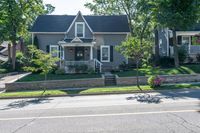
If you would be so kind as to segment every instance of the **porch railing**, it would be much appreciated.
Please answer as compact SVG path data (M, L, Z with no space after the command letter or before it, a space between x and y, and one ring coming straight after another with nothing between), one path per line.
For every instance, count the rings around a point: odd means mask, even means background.
M88 65L87 66L88 68L94 70L96 72L102 72L102 63L96 59L92 59L94 60L82 61L63 61L62 66L63 67L64 67L66 72L69 73L75 73L75 70L71 69L74 68L76 66Z

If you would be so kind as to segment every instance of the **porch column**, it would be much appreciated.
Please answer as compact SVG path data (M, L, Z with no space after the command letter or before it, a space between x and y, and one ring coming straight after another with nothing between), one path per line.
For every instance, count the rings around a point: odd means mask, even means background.
M93 60L93 48L94 47L90 46L90 60Z

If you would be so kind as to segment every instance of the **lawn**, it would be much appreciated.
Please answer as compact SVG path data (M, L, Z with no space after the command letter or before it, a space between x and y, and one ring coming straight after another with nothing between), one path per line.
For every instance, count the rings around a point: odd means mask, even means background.
M139 74L140 76L157 75L168 75L185 74L193 74L200 73L200 64L198 65L185 65L178 68L143 68L139 69ZM136 71L134 68L133 70L120 72L116 72L113 74L117 74L120 77L125 77L136 76Z
M48 90L45 92L44 92L41 90L37 91L33 91L9 92L2 93L0 94L0 98L11 97L32 97L49 96L54 96L65 95L69 95L76 94L74 95L81 94L90 94L105 93L109 94L110 93L125 93L137 91L140 91L137 86L126 86L122 87L111 87L95 88L91 88L80 90ZM153 89L148 86L149 85L141 86L141 87L143 91L154 90L167 90L184 89L200 89L200 84L178 84L174 85L164 85L156 89Z
M48 80L62 80L73 79L77 79L92 78L99 78L102 76L99 74L70 74L60 75L52 74L48 74L47 79ZM44 79L44 75L38 74L31 74L27 76L22 78L23 79L20 79L16 82L21 82L36 81L43 81Z
M0 74L3 74L7 72L7 69L0 68Z

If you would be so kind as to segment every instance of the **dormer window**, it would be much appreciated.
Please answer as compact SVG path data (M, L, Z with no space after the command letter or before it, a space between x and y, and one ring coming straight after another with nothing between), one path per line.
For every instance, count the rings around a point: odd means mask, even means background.
M83 22L76 22L75 25L75 36L80 38L84 38L85 36L85 23Z

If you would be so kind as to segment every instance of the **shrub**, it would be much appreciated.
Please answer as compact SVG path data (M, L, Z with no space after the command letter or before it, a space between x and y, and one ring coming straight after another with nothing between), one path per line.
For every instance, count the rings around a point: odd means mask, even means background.
M199 62L200 64L200 54L199 52L196 56L197 62Z
M160 57L159 61L159 65L162 67L170 67L174 66L174 58L165 56L161 57Z
M56 70L55 73L55 74L60 75L64 75L65 73L65 69L64 68L60 68Z
M178 48L178 55L180 63L184 63L185 59L186 60L188 53L185 47L186 46L182 46Z
M157 76L150 76L148 79L148 84L151 88L155 88L161 86L163 82L163 79Z

